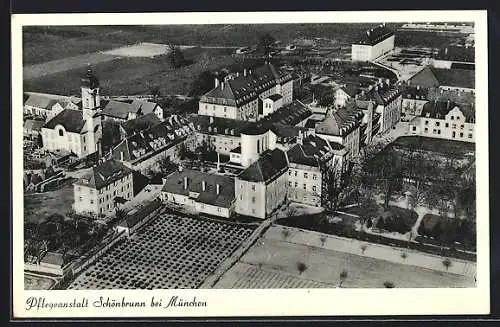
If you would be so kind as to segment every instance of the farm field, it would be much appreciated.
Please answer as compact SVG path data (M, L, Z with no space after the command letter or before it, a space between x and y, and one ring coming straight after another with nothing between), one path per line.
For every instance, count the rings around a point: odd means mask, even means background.
M91 66L100 80L102 95L126 95L149 94L151 86L159 86L160 95L173 94L188 94L192 81L196 79L200 73L207 70L214 69L234 63L234 59L228 55L230 49L211 49L191 48L184 50L184 56L189 60L194 60L193 64L179 68L173 68L165 55L152 58L146 57L116 57L112 60L106 60ZM84 67L78 64L75 68L23 81L25 91L67 95L75 95L80 94L81 78L85 71ZM100 54L106 57L111 55ZM81 64L87 65L83 60Z
M73 184L68 184L57 190L42 193L28 194L24 195L24 221L27 222L39 223L52 214L66 214L72 207L74 197Z
M118 243L76 278L70 285L69 289L163 289L196 288L215 270L217 266L237 249L240 245L252 232L257 226L221 222L199 218L183 217L170 214L163 214L154 218L151 223L142 228L129 238Z
M215 286L215 288L227 288L250 287L255 279L258 285L261 281L270 287L294 287L293 283L297 283L296 279L302 279L305 287L316 287L316 285L330 285L329 288L338 285L340 273L344 270L348 271L348 276L341 286L347 288L382 288L385 281L392 281L397 288L440 287L473 287L474 284L472 280L463 276L377 259L345 252L340 252L325 248L302 244L297 241L293 243L283 239L277 227L271 227L261 239L257 241L241 259L239 263L227 272ZM305 264L306 268L301 274L298 267L299 262Z

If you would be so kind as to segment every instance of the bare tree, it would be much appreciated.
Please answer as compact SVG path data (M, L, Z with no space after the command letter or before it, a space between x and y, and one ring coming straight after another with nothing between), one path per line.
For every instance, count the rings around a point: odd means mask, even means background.
M290 231L288 229L284 228L281 231L283 238L286 239L290 236Z
M338 286L339 288L343 286L342 285L347 278L348 276L348 271L345 269L341 271L339 275L339 282Z
M383 284L385 288L394 288L395 286L393 282L391 281L385 281Z
M442 263L446 270L450 269L449 268L452 264L451 260L449 258L445 258L442 262Z
M327 240L328 239L324 236L321 236L320 238L321 246L324 246Z
M367 248L367 245L366 244L362 244L360 247L362 254L364 254Z

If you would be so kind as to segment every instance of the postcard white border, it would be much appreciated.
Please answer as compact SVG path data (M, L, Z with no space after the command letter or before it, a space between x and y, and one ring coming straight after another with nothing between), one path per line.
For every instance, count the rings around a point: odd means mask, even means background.
M128 317L259 316L379 315L488 314L490 309L489 273L489 189L487 55L487 14L485 10L478 11L375 11L353 12L251 12L217 13L79 14L25 14L12 16L12 107L12 138L13 210L13 277L13 306L14 318L99 317ZM25 291L23 281L23 241L22 134L22 88L23 84L22 49L22 26L31 25L125 25L186 24L239 24L292 23L425 22L429 21L450 22L475 22L476 62L476 112L477 230L478 234L477 241L477 287L458 289L334 289L212 290L162 290L146 291L142 290L112 291ZM129 299L150 301L152 296L166 298L173 295L189 298L193 296L208 303L206 307L159 310L154 308L128 309L102 309L94 308L80 309L26 310L25 301L30 296L45 297L48 302L68 300L87 296L92 302L101 296L119 298L125 295Z

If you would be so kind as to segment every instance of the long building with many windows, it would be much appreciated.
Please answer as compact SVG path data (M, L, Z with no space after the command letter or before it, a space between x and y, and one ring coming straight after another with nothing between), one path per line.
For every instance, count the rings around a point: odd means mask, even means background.
M351 53L351 57L353 61L371 61L393 50L394 49L395 33L382 24L367 31L365 35L357 42L352 44Z

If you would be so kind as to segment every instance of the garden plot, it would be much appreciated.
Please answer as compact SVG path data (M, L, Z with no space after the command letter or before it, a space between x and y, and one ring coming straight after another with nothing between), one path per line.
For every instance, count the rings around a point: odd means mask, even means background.
M255 227L244 225L205 220L199 218L181 217L170 214L165 214L153 219L152 223L144 227L130 238L123 241L110 250L85 271L70 285L69 289L163 289L196 288L215 270L218 265L240 246L243 241L251 234Z

